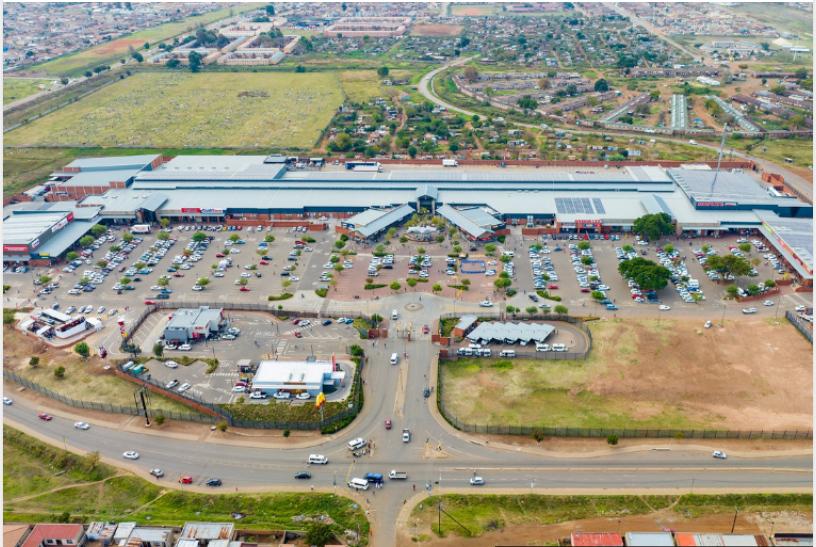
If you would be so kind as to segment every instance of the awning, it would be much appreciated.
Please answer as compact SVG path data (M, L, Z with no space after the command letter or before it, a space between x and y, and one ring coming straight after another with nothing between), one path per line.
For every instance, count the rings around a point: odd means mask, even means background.
M785 249L783 247L775 245L776 239L763 227L759 227L760 231L771 244L777 252L783 256L787 261L797 272L803 279L813 279L813 274L809 273L794 256Z

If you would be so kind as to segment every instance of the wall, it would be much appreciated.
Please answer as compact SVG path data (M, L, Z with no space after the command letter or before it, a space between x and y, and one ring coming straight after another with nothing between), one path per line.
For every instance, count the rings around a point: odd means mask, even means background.
M665 168L680 167L690 162L658 160L628 161L569 161L525 160L457 160L460 166L475 166L498 167L501 162L508 166L544 166L569 168L574 167L592 167L601 168L606 164L610 165L610 170L614 166L659 166ZM442 166L442 159L426 160L375 159L381 164L406 165L423 165ZM721 165L722 169L739 168L754 169L754 163L749 160L737 160L733 161L723 161ZM700 164L706 164L713 168L717 168L717 161L710 162L693 162ZM349 161L360 161L357 159L336 158L342 163Z
M774 288L766 293L755 296L742 297L738 297L738 301L742 303L743 302L751 302L761 300L766 300L772 295L777 295L781 290L777 287Z
M166 397L177 401L193 408L205 414L216 417L221 417L220 415L209 409L177 394L171 390L164 390L160 393ZM120 371L115 367L113 367L114 372L120 377L140 385L148 385L146 382L138 378Z

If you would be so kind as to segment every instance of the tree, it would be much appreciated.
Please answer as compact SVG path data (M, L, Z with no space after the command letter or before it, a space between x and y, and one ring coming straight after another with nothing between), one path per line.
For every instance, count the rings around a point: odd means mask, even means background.
M154 422L157 426L161 427L166 421L166 417L162 414L158 415L154 417Z
M239 285L243 287L247 285L248 283L248 282L247 278L243 278L243 277L238 280Z
M611 434L606 439L608 444L612 446L616 446L618 443L619 439L617 435L615 434Z
M160 225L165 228L169 226L171 222L170 219L165 217L160 219Z
M503 263L506 264L510 262L512 260L510 256L508 255L502 255L499 260Z
M166 232L161 232L157 234L157 239L160 241L166 241L170 239L170 234Z
M805 116L797 115L793 116L788 120L792 127L796 128L800 128L804 126L806 122Z
M126 286L130 284L132 280L130 277L124 276L119 281L119 282L121 285Z
M761 291L760 287L756 284L749 284L746 288L746 290L750 296L755 296L760 295Z
M198 285L202 287L206 287L210 282L209 278L205 277L201 277L197 282Z
M772 279L766 279L764 282L764 286L767 288L772 288L776 287L776 282Z
M666 254L671 254L675 249L674 245L670 244L667 244L663 246L663 249Z
M188 63L192 72L194 73L199 71L201 67L203 57L198 52L192 51L188 56Z
M407 152L411 159L415 158L418 152L418 150L415 146L411 145L407 150Z
M79 283L83 285L88 285L90 282L90 278L86 276L82 276L84 277L80 278Z
M333 534L331 526L327 523L316 521L309 523L304 539L305 544L322 547L331 542L333 543Z
M463 75L465 79L471 82L478 80L479 74L476 68L472 66L468 66L463 70Z
M538 310L537 309L535 306L530 306L525 309L525 311L531 316L536 314Z
M38 280L39 280L40 283L45 284L49 283L52 279L50 276L44 275L42 276L40 276Z
M90 353L90 348L86 342L80 342L74 346L74 351L79 355L85 358L89 357Z
M192 240L195 242L199 243L207 239L207 235L203 232L198 231L200 232L195 232L192 236Z
M434 284L432 288L433 291L436 292L440 292L444 289L443 288L440 284Z
M157 357L161 358L163 355L164 349L164 345L160 342L156 342L153 347L152 349L152 353Z
M635 219L633 228L635 232L646 236L652 240L659 239L660 235L667 235L673 233L673 228L671 222L671 217L666 213L659 213L657 214L648 214Z
M119 252L121 249L121 247L116 245L109 247L109 251L114 254Z
M496 245L492 244L493 243L489 243L485 245L484 248L487 253L492 253L496 251L497 249Z
M177 59L170 59L165 63L165 67L167 68L174 69L180 66L181 62Z
M271 234L267 234L264 239L265 242L270 243L274 242L275 240L275 236Z
M738 249L743 253L747 253L751 251L751 244L749 243L742 243L738 245Z
M417 251L420 255L424 255L426 253L426 249L423 247L419 247L417 250ZM420 258L422 258L421 256Z
M169 280L165 278L159 278L157 281L157 285L161 286L163 288L167 287L169 284Z
M519 310L520 309L513 306L510 305L506 306L506 312L511 314L515 315L515 313L519 311Z
M73 261L79 258L79 254L73 251L66 253L66 260L69 262Z
M608 84L606 80L602 78L602 79L597 80L594 85L594 89L595 91L600 93L605 92L609 90L609 88Z
M90 71L86 71L84 74L85 77L87 78L91 78L93 75L94 74Z
M736 277L741 276L746 276L752 270L752 265L744 258L729 254L722 256L716 255L708 257L707 262L708 266L715 271L728 275L732 275Z
M589 242L584 240L585 241L580 241L577 245L578 249L582 251L588 250L591 246Z
M545 437L545 436L544 432L540 429L535 429L532 433L532 438L538 443L540 443Z
M138 63L142 63L144 60L144 58L141 53L137 52L136 52L132 54L132 58L136 60Z
M340 264L335 264L333 267L334 271L335 270L339 276L344 269L344 266Z
M400 282L394 281L389 286L390 289L396 292L397 291L401 288Z
M100 268L105 268L108 264L108 262L104 260L100 260L96 262L95 265L100 266Z
M228 239L234 243L235 242L241 239L239 235L236 233L231 234Z
M656 101L658 100L660 96L660 92L658 90L654 90L650 92L650 97L651 101Z
M587 256L582 256L580 260L581 264L585 266L587 266L591 265L594 261L595 260L591 257Z
M379 77L383 78L389 75L389 69L387 66L383 66L377 69L377 73Z
M465 278L461 280L461 284L464 286L469 287L471 283L470 279L466 278Z
M334 245L338 250L343 248L345 246L345 242L341 240L337 240Z
M569 311L567 307L562 305L556 305L553 309L556 314L562 315L566 315Z
M670 270L652 261L639 257L630 260L621 262L618 267L619 273L625 277L633 280L637 285L646 290L661 290L665 288L672 274Z
M275 10L274 5L270 4L268 4L265 8L266 13L270 16L274 16L275 14Z
M590 295L594 300L599 301L604 300L605 298L604 294L599 290L595 290L590 293Z
M103 234L107 232L107 228L104 226L97 224L90 229L90 230L94 237L99 237Z
M512 280L507 277L500 277L494 281L494 285L498 290L506 289L512 284ZM506 273L505 271L501 273Z
M545 90L550 89L551 85L550 80L545 78L541 78L543 79L538 80L538 88L541 90Z
M780 95L785 95L787 91L787 88L783 85L775 85L770 88L770 91L775 94Z
M9 309L3 308L3 323L5 327L10 327L14 324L15 320L15 309Z
M36 368L39 364L40 358L36 356L32 356L29 361L29 365L34 368Z
M228 427L228 423L226 420L222 420L215 426L218 431L223 433L227 431Z

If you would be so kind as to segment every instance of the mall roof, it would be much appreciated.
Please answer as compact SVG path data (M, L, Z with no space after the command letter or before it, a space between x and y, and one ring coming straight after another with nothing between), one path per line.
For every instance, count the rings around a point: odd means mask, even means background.
M391 225L401 221L406 217L415 213L415 209L407 204L405 204L390 210L384 210L372 209L359 214L347 220L346 222L355 225L354 230L360 233L365 237L369 237L386 228Z
M80 168L83 172L87 170L104 169L110 170L115 169L143 169L155 160L161 154L154 154L150 155L127 156L100 158L79 158L64 167L76 168Z
M467 216L458 210L448 205L443 205L437 208L437 213L454 224L474 238L482 238L489 234L495 233L489 228L484 228L472 220Z
M42 256L49 256L56 257L60 255L74 244L81 237L93 227L95 223L75 220L70 222L48 241L33 251L34 253L38 253Z
M763 234L797 271L802 276L809 279L813 278L813 218L783 218L770 211L758 210L755 212L764 223L759 229ZM780 241L785 244L776 244ZM800 263L800 259L804 266Z
M537 342L543 342L555 329L553 326L545 323L522 323L482 322L472 331L465 336L469 339L474 340L482 339L502 341L506 340L510 342L535 340Z
M25 213L19 212L4 220L2 227L4 245L14 244L19 245L27 245L36 239L42 234L67 216L68 212Z
M119 182L126 182L138 174L142 168L130 169L123 168L121 169L110 169L94 171L83 171L73 176L69 179L63 182L55 183L59 186L108 186L112 181Z
M689 197L697 201L713 201L734 202L740 204L774 204L784 207L810 207L794 197L777 197L769 195L765 190L750 177L741 173L685 170L679 169L668 169L668 174Z

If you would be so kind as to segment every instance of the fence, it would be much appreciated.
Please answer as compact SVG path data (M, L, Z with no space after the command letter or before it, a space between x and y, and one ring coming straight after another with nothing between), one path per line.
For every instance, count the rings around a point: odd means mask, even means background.
M521 435L532 436L534 432L539 431L547 436L605 438L611 435L616 435L620 438L676 438L679 434L688 439L813 439L813 431L786 430L780 431L751 430L747 431L737 430L698 430L676 429L612 429L543 427L488 424L471 424L460 420L447 411L442 400L443 396L442 367L439 365L437 383L437 405L442 416L454 427L460 431L482 435Z
M789 322L802 333L811 344L813 344L813 333L810 326L803 319L799 317L794 313L788 310L785 315Z

